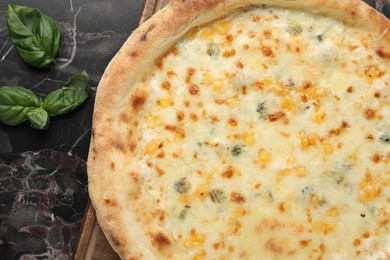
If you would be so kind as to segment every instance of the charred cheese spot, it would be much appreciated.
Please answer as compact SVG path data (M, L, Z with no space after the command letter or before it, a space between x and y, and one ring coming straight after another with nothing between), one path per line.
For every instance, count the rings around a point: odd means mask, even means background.
M188 90L189 94L195 96L193 95L197 95L200 91L200 88L196 85L194 84L192 84L188 86Z
M234 38L232 34L227 34L225 37L227 42L229 43L233 43L232 42Z
M237 203L244 203L246 201L244 196L241 194L236 192L232 192L230 198L231 201Z
M374 110L369 108L367 109L366 109L365 113L365 117L367 120L371 120L375 118L376 114Z
M267 46L262 46L261 49L262 54L267 57L275 57L275 56L271 48Z
M161 85L161 87L165 90L169 91L171 89L171 85L169 81L164 81Z
M182 139L185 138L185 133L184 129L176 126L170 125L166 125L165 128L165 130L167 130L171 132L175 133L175 137Z
M188 84L192 83L191 82L192 76L195 74L196 70L196 69L191 67L191 69L190 67L187 71L187 74L185 82Z
M236 50L232 49L228 50L225 50L222 55L224 56L222 57L228 58L234 56L235 56L236 52Z
M268 115L268 120L271 122L275 122L285 117L287 115L284 112L280 111L278 112L272 113Z
M229 178L229 179L233 177L235 172L234 168L231 166L229 166L226 170L221 173L221 176L225 178Z
M338 128L329 130L329 135L332 136L337 136L341 134L341 133L345 131L348 126L348 123L344 121L343 121L339 127Z
M160 232L156 233L151 235L152 239L152 243L158 250L162 251L169 247L171 245L171 241L170 240L164 233Z
M176 113L176 117L178 121L183 121L185 117L184 111L177 111Z
M349 93L353 93L354 91L354 90L353 86L349 86L347 89L348 94Z
M234 118L230 118L228 122L231 126L237 126L238 124L237 120Z
M380 154L377 153L372 156L372 161L375 163L377 163L381 161L382 157Z
M144 104L145 104L146 100L146 96L142 95L135 95L132 97L131 104L131 105L134 111L139 111Z

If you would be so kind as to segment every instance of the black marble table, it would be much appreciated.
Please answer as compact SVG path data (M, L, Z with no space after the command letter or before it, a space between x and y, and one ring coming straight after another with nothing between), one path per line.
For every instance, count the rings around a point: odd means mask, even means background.
M41 98L53 90L60 88L71 75L80 73L85 69L90 76L92 89L88 100L79 108L69 114L52 118L50 128L46 131L31 129L28 122L13 128L0 123L0 259L71 259L74 251L88 198L87 187L86 162L90 138L93 106L96 89L101 76L108 63L133 30L137 27L141 11L143 0L37 0L33 1L21 0L0 0L0 86L22 86L31 89ZM37 8L55 20L61 32L62 42L60 53L56 65L48 69L36 69L24 63L20 58L9 37L6 21L6 10L8 4L24 5Z

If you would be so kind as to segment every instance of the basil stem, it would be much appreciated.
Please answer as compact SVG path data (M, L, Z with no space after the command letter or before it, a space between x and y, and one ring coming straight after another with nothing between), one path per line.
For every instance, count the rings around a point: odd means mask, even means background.
M8 125L12 126L17 125L27 120L27 114L31 111L40 107L41 103L38 97L31 91L22 87L13 87L5 86L0 88L0 121Z
M6 16L7 20L7 25L10 33L11 39L17 50L21 58L27 63L38 68L44 68L55 62L55 59L59 52L60 44L60 32L55 22L51 17L47 16L37 9L18 5L8 5Z
M52 92L45 97L43 104L43 108L48 112L50 116L54 116L64 114L72 111L79 106L88 98L90 89L90 82L89 77L85 70L80 74L71 76L67 82L62 88Z

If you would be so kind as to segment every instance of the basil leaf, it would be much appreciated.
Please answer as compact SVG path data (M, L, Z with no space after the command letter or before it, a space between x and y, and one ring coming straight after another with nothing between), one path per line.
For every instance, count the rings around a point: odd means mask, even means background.
M51 63L55 62L55 58L58 54L60 46L60 32L54 20L47 16L37 9L18 5L8 5L6 16L7 18L7 24L13 44L15 45L21 58L27 63L35 67L40 68L48 67Z
M0 88L0 121L8 125L12 126L17 125L23 122L27 119L26 114L30 111L40 107L41 106L41 102L37 96L31 91L22 87L13 87L5 86Z
M89 77L85 70L81 74L75 75L70 77L66 84L60 89L52 92L45 97L43 104L43 108L48 112L50 116L54 116L64 114L72 111L79 106L88 98L90 89L90 82Z
M31 124L31 127L36 129L47 130L49 126L50 122L50 118L48 113L41 107L33 110L30 110L26 115L26 116L28 120Z

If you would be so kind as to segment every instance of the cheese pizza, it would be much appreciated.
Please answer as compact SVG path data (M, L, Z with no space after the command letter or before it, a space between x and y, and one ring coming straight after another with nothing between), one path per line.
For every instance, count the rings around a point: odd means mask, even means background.
M360 1L314 0L172 0L169 5L135 31L109 65L98 87L93 122L93 132L88 163L89 191L99 222L111 245L123 259L390 259L390 21Z

